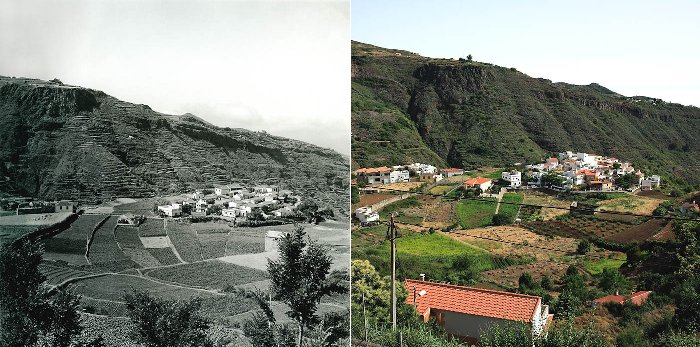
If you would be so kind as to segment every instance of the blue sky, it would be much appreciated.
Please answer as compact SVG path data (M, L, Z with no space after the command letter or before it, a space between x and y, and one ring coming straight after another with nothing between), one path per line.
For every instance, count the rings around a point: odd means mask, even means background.
M409 50L428 57L457 58L472 54L475 60L515 68L531 76L578 84L598 83L624 95L643 95L700 107L700 2L696 1L475 1L388 1L352 0L352 39L389 48Z

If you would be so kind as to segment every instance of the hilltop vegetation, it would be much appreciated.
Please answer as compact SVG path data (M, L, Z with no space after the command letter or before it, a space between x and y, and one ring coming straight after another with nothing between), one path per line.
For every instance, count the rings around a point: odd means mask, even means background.
M323 205L334 207L336 213L347 214L349 180L347 179L348 159L336 152L299 141L247 130L216 127L190 114L176 116L158 113L146 105L137 105L118 100L100 91L53 82L0 76L0 195L30 196L45 199L71 199L83 202L97 202L119 197L140 197L177 192L234 182L246 184L278 184L281 188L301 192Z
M574 150L626 158L642 171L660 173L668 183L689 189L700 183L700 179L694 172L700 162L700 145L694 140L700 128L700 109L643 97L625 97L595 83L585 86L557 83L544 79L530 77L513 69L474 61L426 58L409 52L392 50L357 42L352 42L352 94L353 166L368 166L392 164L399 162L423 161L471 169L484 166L507 166L517 162L539 161L551 152Z

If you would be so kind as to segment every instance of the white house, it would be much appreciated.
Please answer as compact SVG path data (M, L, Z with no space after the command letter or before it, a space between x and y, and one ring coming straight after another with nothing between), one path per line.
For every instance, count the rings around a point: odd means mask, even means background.
M514 170L512 171L506 171L502 172L502 179L508 182L510 182L510 187L515 188L519 188L522 184L522 174L520 171Z
M215 194L218 195L228 195L230 192L230 188L227 186L217 186L219 187L215 187Z
M390 178L390 183L405 182L409 182L409 176L410 178L409 171L407 170L393 170L395 171L391 171L389 176Z
M237 210L233 208L228 208L230 209L222 209L221 214L225 217L235 218L237 215Z
M642 190L652 190L655 188L659 188L661 179L659 175L654 175L650 177L645 177L645 178L641 180L640 185Z
M192 199L195 200L203 199L205 195L200 191L198 190L192 194Z
M426 322L433 318L451 336L471 344L478 344L482 332L487 331L495 326L517 322L523 323L530 327L534 336L538 336L545 332L553 317L549 312L548 306L542 304L542 297L447 284L407 279L404 284L405 288L408 292L406 303L413 306L421 318Z
M170 205L158 206L158 210L163 212L166 216L173 217L177 217L182 215L182 210L181 205L177 203L174 203Z
M446 168L440 170L440 174L444 176L445 177L449 178L449 177L462 175L464 174L464 170L459 168Z
M378 213L374 213L373 214L371 206L366 206L368 207L363 207L356 209L355 214L355 215L362 224L371 223L369 222L379 221L379 215Z
M391 177L390 175L393 169L385 166L381 167L375 168L362 168L355 171L355 173L359 179L364 180L368 184L372 185L377 184L386 184L391 183Z

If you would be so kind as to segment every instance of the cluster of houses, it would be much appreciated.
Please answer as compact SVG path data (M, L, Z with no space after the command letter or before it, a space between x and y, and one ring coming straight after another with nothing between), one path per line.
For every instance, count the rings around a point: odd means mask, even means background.
M385 166L373 168L361 168L353 172L357 181L369 185L376 185L396 183L407 182L411 181L411 177L414 177L413 181L425 182L429 182L433 183L438 182L445 178L464 174L464 169L454 168L439 169L433 165L421 163L413 163L413 164L393 166L389 167Z
M616 158L596 155L587 153L566 151L561 153L556 157L547 158L544 162L525 166L525 181L522 172L516 170L503 172L501 178L510 184L511 188L517 188L525 185L530 186L542 186L547 184L543 181L543 176L550 175L561 177L561 188L568 189L585 186L587 189L605 191L622 189L615 182L621 178L631 179L632 184L643 190L652 190L660 187L661 179L658 175L647 176L642 172L634 168L630 163L620 161Z
M248 218L255 210L259 210L263 218L280 217L285 217L293 214L294 210L301 202L300 196L294 195L292 191L282 190L275 186L257 186L248 188L238 184L216 186L213 191L197 190L185 199L168 204L157 206L157 210L163 215L169 217L181 217L186 209L190 211L190 215L202 217L214 212L228 218Z

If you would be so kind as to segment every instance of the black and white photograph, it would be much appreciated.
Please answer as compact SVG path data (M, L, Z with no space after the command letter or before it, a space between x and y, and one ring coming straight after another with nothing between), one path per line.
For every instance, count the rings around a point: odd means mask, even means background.
M350 1L88 1L1 1L0 6L0 293L0 346L349 346L350 175Z

